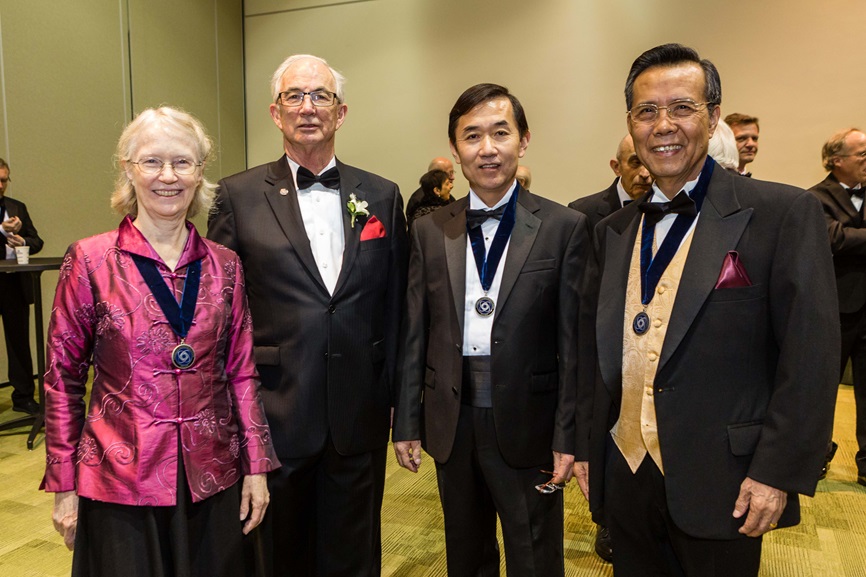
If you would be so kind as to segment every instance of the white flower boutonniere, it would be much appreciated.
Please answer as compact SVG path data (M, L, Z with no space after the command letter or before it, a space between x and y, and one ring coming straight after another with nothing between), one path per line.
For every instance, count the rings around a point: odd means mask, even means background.
M366 209L368 205L367 201L359 200L352 192L346 205L351 216L351 225L354 229L356 218L360 216L369 216L370 212Z

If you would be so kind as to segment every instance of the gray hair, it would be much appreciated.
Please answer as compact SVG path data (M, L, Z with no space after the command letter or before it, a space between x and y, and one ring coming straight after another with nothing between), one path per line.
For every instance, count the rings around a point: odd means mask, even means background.
M720 165L724 168L732 170L738 170L739 164L739 153L735 137L733 131L725 121L719 120L713 135L709 140L708 149L708 154Z
M342 74L333 68L322 58L313 55L305 54L298 54L287 57L273 74L271 80L272 102L276 102L279 95L279 87L281 79L289 67L296 62L306 59L310 59L318 61L327 67L331 73L335 81L335 92L340 103L345 103L344 87L346 80Z

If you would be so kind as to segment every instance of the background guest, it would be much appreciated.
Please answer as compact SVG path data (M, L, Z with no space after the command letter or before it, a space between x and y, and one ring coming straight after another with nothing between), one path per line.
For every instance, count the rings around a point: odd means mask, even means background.
M739 173L738 169L740 154L737 147L737 142L731 129L724 121L719 120L713 135L709 140L708 149L708 155L714 159L719 165L728 170Z
M39 410L39 405L34 399L35 390L29 332L29 307L34 301L34 286L31 273L0 273L0 314L2 318L8 363L8 378L12 389L13 410L33 414ZM0 229L6 240L5 259L15 259L15 246L28 246L31 255L38 253L43 248L43 242L34 226L24 202L5 196L11 182L10 168L4 159L0 159Z
M431 170L423 175L419 181L425 197L416 205L414 212L408 214L408 223L410 228L414 220L439 208L447 205L455 201L451 193L453 185L452 180L445 171L439 170Z
M437 157L432 159L427 168L428 172L434 170L441 170L447 173L452 187L455 179L455 173L453 163L449 158L443 157ZM406 213L407 217L413 214L417 207L424 197L423 187L419 187L410 197L406 204Z
M188 218L211 205L214 186L203 178L202 169L211 151L211 142L198 120L174 108L146 109L124 129L116 150L121 167L111 205L125 216L118 229L73 243L64 257L49 328L48 367L45 381L47 466L42 488L55 493L54 522L69 548L75 548L72 576L148 575L233 576L243 574L242 536L261 522L268 502L265 473L278 466L258 391L259 381L253 360L252 331L241 264L234 252L200 237ZM89 407L83 403L90 364L95 369Z
M754 161L758 151L759 127L758 118L740 113L733 113L726 116L724 120L731 127L737 144L739 161L737 169L740 174L744 176L751 177L751 172L746 172L746 165Z

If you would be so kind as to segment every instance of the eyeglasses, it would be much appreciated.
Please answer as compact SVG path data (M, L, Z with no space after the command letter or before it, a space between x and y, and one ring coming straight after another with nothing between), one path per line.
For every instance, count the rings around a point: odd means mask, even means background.
M535 485L535 489L541 494L547 495L552 494L559 490L564 490L566 486L566 483L554 483L552 479L546 483ZM554 475L554 473L550 471L546 471L542 470L541 473L552 475Z
M292 90L279 93L276 101L287 107L298 107L302 105L305 97L308 95L312 104L318 107L325 107L333 105L337 100L337 94L324 90L317 90L309 92L305 92L297 90Z
M182 158L169 162L165 162L158 158L143 158L137 162L129 161L133 164L135 164L142 173L152 175L161 173L166 165L170 166L176 175L188 175L193 174L198 167L203 163L196 163L189 159Z
M714 104L706 102L701 103L697 103L691 100L684 99L675 101L666 106L660 106L650 103L644 103L634 106L627 114L634 122L642 124L651 124L656 122L660 115L661 110L666 110L668 117L674 121L688 120L700 111L704 106L714 106Z
M841 154L835 156L844 157L857 157L861 159L866 159L866 150L853 154Z

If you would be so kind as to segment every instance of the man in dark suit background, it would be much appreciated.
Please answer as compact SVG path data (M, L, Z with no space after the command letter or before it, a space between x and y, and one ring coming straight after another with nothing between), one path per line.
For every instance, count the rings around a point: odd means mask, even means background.
M253 324L256 362L262 379L262 395L276 451L284 466L269 475L270 510L254 541L258 574L303 576L380 575L381 566L380 514L391 413L398 332L405 287L407 240L400 193L395 183L343 163L335 158L335 134L347 116L342 76L319 57L298 54L285 60L272 77L271 117L283 134L285 154L279 159L220 181L216 213L210 218L208 237L235 250L243 260Z
M407 308L399 367L400 387L393 434L398 463L415 473L421 462L420 443L436 462L437 477L444 516L448 572L450 577L499 575L496 516L502 523L508 575L555 577L563 574L563 504L560 486L568 480L576 448L575 395L594 365L591 338L584 335L591 331L588 260L590 253L586 216L524 190L514 178L531 136L521 104L505 87L482 83L465 90L450 112L449 135L452 151L471 187L468 196L416 221L412 230Z
M568 207L581 212L588 217L591 232L603 218L632 202L638 200L651 189L652 177L637 156L631 135L627 134L619 143L615 156L609 163L616 177L612 184L606 189L597 193L577 199L569 204ZM608 528L597 524L594 550L603 559L611 563L613 556L613 547Z
M866 222L864 218L864 193L866 189L866 135L855 127L835 133L824 145L822 151L823 166L829 171L828 176L809 190L821 201L828 227L831 248L834 258L842 340L839 368L840 379L850 357L852 367L856 412L856 436L859 448L855 458L857 467L857 483L866 486ZM828 453L826 468L835 450L833 446Z
M819 204L808 192L788 186L740 178L718 167L707 155L708 141L720 117L721 83L715 66L687 47L671 44L650 49L635 60L626 83L627 120L637 154L655 180L652 198L626 206L601 222L596 230L596 250L601 274L597 317L598 377L595 388L590 463L577 462L574 473L588 496L595 520L607 522L615 546L614 569L618 577L669 575L758 575L762 536L767 530L799 523L798 494L813 495L831 427L835 396L839 335L831 257Z
M34 399L35 390L29 332L29 307L35 299L33 282L31 273L0 273L0 307L6 344L9 382L12 387L13 410L33 414L39 411L39 405ZM11 181L9 164L0 158L0 220L5 241L4 258L15 259L14 247L29 246L31 255L42 250L43 242L34 226L24 203L5 196Z
M594 230L596 225L605 217L631 202L639 199L651 189L652 177L636 155L631 135L627 135L620 141L614 158L610 160L610 166L617 177L608 188L600 192L574 200L568 206L587 215L590 225L590 230Z

